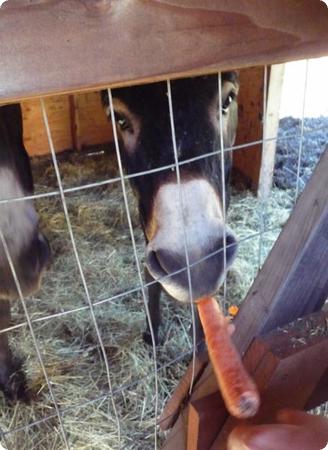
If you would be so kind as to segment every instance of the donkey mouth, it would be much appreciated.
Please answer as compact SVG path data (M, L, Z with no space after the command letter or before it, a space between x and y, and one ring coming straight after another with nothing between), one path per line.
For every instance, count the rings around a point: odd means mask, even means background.
M199 257L199 253L195 256L191 254L189 260L189 269L186 261L185 254L181 255L169 252L162 249L154 250L150 245L147 247L146 260L146 264L150 273L172 297L181 302L195 301L199 298L205 295L211 295L215 293L223 282L226 275L227 270L233 261L237 251L237 244L235 238L230 237L227 241L226 258L226 265L224 262L224 253L223 248L217 248L216 251L208 252L203 258Z

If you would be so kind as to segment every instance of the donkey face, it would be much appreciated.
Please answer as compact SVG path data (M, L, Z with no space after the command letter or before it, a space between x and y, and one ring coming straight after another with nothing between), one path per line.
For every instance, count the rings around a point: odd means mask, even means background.
M131 178L131 183L139 203L140 218L147 244L146 253L146 264L151 275L158 280L170 295L183 302L189 301L188 277L186 269L185 240L187 244L192 283L193 299L215 292L225 277L223 257L223 236L225 230L227 245L227 268L232 264L236 251L236 241L233 233L223 222L222 180L220 156L220 138L218 77L213 75L179 80L171 82L178 161L181 162L213 152L217 153L180 166L180 187L177 181L177 175L174 167L154 173ZM127 173L131 174L173 165L175 160L172 140L166 83L156 83L113 90L113 98L116 124L119 134L123 163ZM225 147L230 147L234 142L237 124L237 105L238 81L235 72L229 72L222 75L222 95L223 139ZM231 166L231 153L226 151L224 179L228 183ZM103 103L108 106L108 94L103 91ZM226 206L229 200L228 186L226 191Z

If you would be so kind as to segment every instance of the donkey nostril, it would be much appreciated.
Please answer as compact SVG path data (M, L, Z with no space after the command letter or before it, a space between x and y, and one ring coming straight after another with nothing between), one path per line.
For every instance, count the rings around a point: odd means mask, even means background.
M236 240L234 236L231 234L227 234L226 237L226 245L229 246L235 244L236 244Z
M165 272L158 259L156 252L152 250L151 250L147 252L146 261L146 263L150 272L160 273L165 274Z
M149 248L147 252L146 259L146 263L151 273L155 273L159 277L168 275L172 275L176 272L182 269L186 264L183 258L178 254L167 250L162 248L155 250Z
M229 233L226 236L227 258L229 259L233 259L237 251L237 241L234 235Z

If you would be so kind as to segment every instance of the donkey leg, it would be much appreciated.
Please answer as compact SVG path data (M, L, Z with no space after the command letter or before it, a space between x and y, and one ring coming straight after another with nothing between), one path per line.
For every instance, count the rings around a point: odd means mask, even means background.
M194 307L195 327L195 336L196 352L202 352L204 349L205 345L203 328L200 320L197 307L193 306ZM193 325L191 325L190 330L190 335L193 336Z
M3 392L7 400L11 402L18 400L28 401L29 397L27 392L25 375L21 367L21 361L17 358L14 357L8 343L8 333L6 332L0 334L0 388ZM10 304L9 300L0 300L0 331L10 326Z
M157 345L159 341L158 336L159 328L161 321L160 301L161 291L162 290L161 286L158 282L154 282L153 278L150 274L147 268L145 268L145 274L146 284L153 282L148 288L148 308L156 345ZM152 339L150 330L150 326L147 317L146 322L146 329L143 335L143 339L147 344L152 345Z

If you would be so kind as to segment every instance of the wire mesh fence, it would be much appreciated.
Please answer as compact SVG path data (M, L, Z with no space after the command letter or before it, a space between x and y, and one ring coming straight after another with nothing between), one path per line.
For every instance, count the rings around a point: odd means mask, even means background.
M190 263L187 229L183 232L184 267L156 281L147 282L142 274L144 241L138 222L138 207L127 183L142 176L174 170L179 190L180 222L185 223L185 203L182 193L180 171L194 162L214 158L220 159L223 206L223 223L242 224L237 230L240 253L244 256L236 262L240 275L230 274L224 282L221 294L224 308L232 302L240 303L278 235L300 192L303 143L307 136L325 128L305 130L306 80L303 95L303 108L300 131L230 147L223 144L222 73L218 76L220 144L217 150L181 160L175 130L174 98L169 79L167 83L167 99L173 147L173 160L171 164L129 174L124 173L121 150L116 128L113 124L114 147L117 165L104 153L69 161L57 154L53 142L45 105L41 99L42 113L49 143L52 168L42 166L35 180L36 193L32 195L0 199L0 208L9 203L35 200L44 228L54 249L53 265L45 276L40 292L25 300L4 235L0 229L0 238L14 278L22 307L15 306L15 323L0 330L0 334L9 334L26 359L25 367L31 390L36 397L30 405L17 404L3 409L0 420L2 444L7 450L21 448L48 449L52 448L137 449L160 448L164 437L159 434L159 413L189 361L196 359L196 330L192 286L192 268L223 251L225 272L229 247L224 233L223 246ZM257 199L251 194L234 193L229 211L226 216L225 197L225 154L271 141L286 143L296 137L299 141L295 187L283 195L278 191L267 200ZM163 342L157 347L147 300L147 288L182 272L187 272L190 305L181 306L169 300L164 307L165 325ZM91 182L83 176L82 159L96 162L91 171L96 180ZM145 314L150 328L151 351L141 340ZM267 83L268 72L264 69L263 131L266 126ZM108 90L110 115L115 125L112 91ZM69 170L78 177L72 183ZM279 215L271 216L278 207ZM116 227L115 233L108 230ZM191 324L191 337L188 329Z

